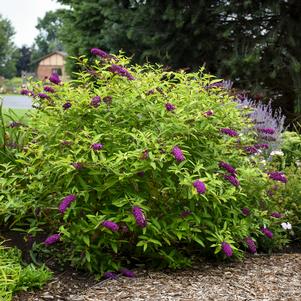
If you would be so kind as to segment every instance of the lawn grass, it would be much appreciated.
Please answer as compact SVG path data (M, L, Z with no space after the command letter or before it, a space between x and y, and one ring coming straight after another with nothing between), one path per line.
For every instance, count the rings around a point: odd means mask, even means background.
M27 120L27 118L26 113L30 110L26 109L22 109L2 108L2 112L5 123L12 120L17 121L23 121L23 122Z

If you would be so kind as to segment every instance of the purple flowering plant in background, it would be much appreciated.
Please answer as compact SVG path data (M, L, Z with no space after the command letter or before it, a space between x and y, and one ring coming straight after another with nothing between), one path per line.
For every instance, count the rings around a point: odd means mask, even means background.
M271 230L265 227L262 227L261 230L262 233L267 237L271 239L273 238L273 234Z
M104 59L110 58L110 55L104 51L98 48L92 48L90 52L92 52L90 53Z
M246 237L245 239L246 245L247 243L248 250L251 254L255 254L257 252L257 248L254 240L250 237Z
M95 108L99 107L99 106L101 102L101 97L99 96L94 96L91 101L90 104L92 106Z

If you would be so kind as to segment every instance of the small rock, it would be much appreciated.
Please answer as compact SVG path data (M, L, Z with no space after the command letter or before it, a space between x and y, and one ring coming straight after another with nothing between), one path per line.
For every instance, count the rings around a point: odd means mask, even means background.
M45 300L54 300L54 296L49 293L50 292L46 292L42 294L41 297Z

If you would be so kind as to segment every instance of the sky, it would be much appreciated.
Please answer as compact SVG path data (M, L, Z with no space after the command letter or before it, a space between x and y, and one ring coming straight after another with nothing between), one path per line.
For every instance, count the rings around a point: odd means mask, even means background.
M63 7L54 0L0 0L0 14L4 17L10 20L14 28L16 33L13 39L16 45L19 47L23 45L31 46L33 44L34 40L38 33L37 29L35 27L37 23L39 17L42 18L48 10L53 10Z

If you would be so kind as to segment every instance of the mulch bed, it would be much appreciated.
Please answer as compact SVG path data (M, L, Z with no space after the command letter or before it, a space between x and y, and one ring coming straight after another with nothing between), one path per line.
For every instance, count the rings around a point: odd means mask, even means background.
M227 300L231 301L242 300L281 301L286 300L296 301L301 300L301 253L291 253L289 254L257 255L248 257L241 261L233 261L225 263L209 262L205 260L201 261L195 266L189 269L177 271L165 271L135 270L137 277L133 278L120 277L116 280L106 280L97 282L91 277L70 271L58 274L46 286L43 290L37 292L23 293L15 297L13 301L33 301L44 300L67 301L129 300L133 301L152 300L173 300L177 301L208 300L220 301Z

